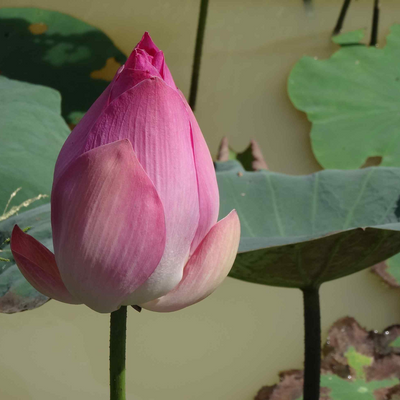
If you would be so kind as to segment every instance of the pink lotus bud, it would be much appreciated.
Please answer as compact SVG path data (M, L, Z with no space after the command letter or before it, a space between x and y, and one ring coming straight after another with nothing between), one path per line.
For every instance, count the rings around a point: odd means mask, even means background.
M153 311L174 311L198 302L210 294L225 278L233 264L240 238L240 224L235 210L217 224L219 194L211 156L196 120L183 95L176 87L162 54L146 32L125 64L119 70L111 83L71 133L60 152L55 169L51 202L54 255L35 239L15 227L12 235L11 246L16 262L26 279L40 292L59 301L70 303L83 303L99 312L111 312L123 305L140 305Z

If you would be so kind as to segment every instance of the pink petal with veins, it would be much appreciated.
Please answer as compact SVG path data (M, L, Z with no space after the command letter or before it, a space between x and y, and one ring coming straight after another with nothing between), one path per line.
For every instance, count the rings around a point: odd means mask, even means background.
M71 295L65 286L61 278L55 259L54 254L33 237L25 233L16 225L13 230L11 240L11 249L16 263L22 274L35 289L46 296L65 303L77 304L81 303Z
M177 287L166 295L156 300L140 305L144 308L152 311L165 312L176 311L196 303L202 300L212 293L222 282L228 274L234 262L238 249L240 237L240 223L235 209L226 217L220 221L212 228L199 246L189 260L184 270L184 275L182 280Z
M137 159L129 140L122 140L107 145L101 146L87 152L73 161L53 188L52 195L52 221L55 256L63 282L73 296L98 312L111 312L119 308L129 296L149 278L156 268L164 252L166 238L164 212L162 203L153 184ZM148 299L155 298L156 294L149 292Z

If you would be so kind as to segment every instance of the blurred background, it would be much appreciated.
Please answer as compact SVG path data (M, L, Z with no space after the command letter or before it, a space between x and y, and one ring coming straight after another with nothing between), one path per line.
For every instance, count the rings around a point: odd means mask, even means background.
M214 157L223 136L227 136L232 147L241 152L253 137L258 141L271 170L296 175L311 173L320 169L311 151L309 136L310 125L304 114L294 109L287 95L287 77L295 62L304 55L326 58L337 48L329 39L342 5L342 0L316 0L305 5L302 0L210 0L205 36L196 109L196 117ZM131 400L252 400L262 385L275 383L281 370L302 367L303 353L302 296L299 290L261 286L227 278L223 285L208 299L194 306L172 314L159 314L145 311L140 314L130 308L128 319L127 398ZM71 306L52 301L33 311L11 315L0 314L0 399L5 400L48 400L52 399L103 400L108 399L108 351L109 315L98 314L83 306ZM0 0L0 7L37 7L66 13L102 30L122 53L128 55L145 31L149 31L157 46L162 50L177 85L188 98L200 1L196 0L112 0L70 0L66 2L54 0ZM346 315L353 316L366 328L382 330L389 325L400 322L400 293L389 289L367 270L322 286L321 293L323 334L336 319ZM352 3L345 21L345 31L366 27L368 36L371 25L373 0L359 0ZM382 0L378 38L381 47L391 24L400 21L400 1Z

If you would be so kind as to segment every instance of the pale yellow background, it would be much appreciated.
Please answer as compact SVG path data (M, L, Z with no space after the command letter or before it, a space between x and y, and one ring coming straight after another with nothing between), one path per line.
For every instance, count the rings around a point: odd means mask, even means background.
M278 371L301 366L303 357L302 302L300 291L254 285L229 278L211 297L199 304L179 312L168 314L129 311L127 388L129 400L251 400L262 385L276 383ZM259 140L271 170L296 174L311 173L319 168L311 153L309 138L309 124L304 116L293 108L286 95L286 80L291 67L304 54L325 58L334 48L328 39L343 0L316 0L313 12L305 12L301 0L210 0L210 4L196 115L214 155L221 137L227 135L235 149L242 150L252 136ZM52 301L37 310L16 315L0 315L0 400L106 400L108 396L108 338L109 316L95 313L84 306L70 306ZM0 0L0 6L38 6L68 13L104 30L124 52L129 53L146 29L150 32L157 45L164 50L168 64L179 87L188 94L199 1L191 0L68 0ZM373 275L366 271L326 284L322 288L323 332L338 318L347 315L353 316L370 329L382 329L391 324L400 322L400 291L389 290ZM352 5L345 26L346 30L370 27L373 0L360 0ZM400 22L400 1L382 0L380 38L384 37L393 22Z

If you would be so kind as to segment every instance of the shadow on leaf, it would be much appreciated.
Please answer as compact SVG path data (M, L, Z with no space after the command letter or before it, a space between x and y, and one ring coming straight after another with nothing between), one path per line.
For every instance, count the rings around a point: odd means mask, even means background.
M0 14L0 73L6 77L51 87L58 90L62 96L62 114L68 123L75 125L92 104L104 90L119 66L126 61L126 57L104 33L92 26L70 16L57 12L32 8L2 8Z

